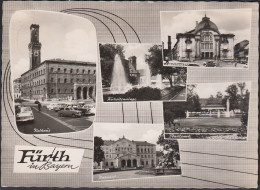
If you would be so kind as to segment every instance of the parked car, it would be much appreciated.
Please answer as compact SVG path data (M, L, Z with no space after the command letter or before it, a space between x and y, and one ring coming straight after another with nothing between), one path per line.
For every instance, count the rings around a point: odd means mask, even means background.
M59 105L57 103L53 103L48 105L47 104L47 109L50 110L55 110L53 109Z
M83 107L89 110L88 113L89 114L95 114L96 113L96 109L94 105L84 105Z
M198 67L200 65L192 63L187 65L190 66L197 66Z
M204 62L203 65L203 66L208 67L216 67L220 65L213 61L206 61L208 62Z
M71 108L67 107L63 110L60 110L58 115L61 117L65 116L74 117L74 118L76 117L80 117L82 114L82 112L71 107L69 107Z
M29 107L21 107L20 106L19 111L17 111L16 117L16 121L18 122L33 121L34 121L34 116L31 108Z
M35 104L39 104L40 103L37 99L34 103Z
M53 110L56 112L61 111L59 110L64 110L67 106L67 104L57 104L57 106L54 106Z
M86 108L82 106L78 106L73 108L76 110L78 110L82 112L82 115L87 115L88 114L90 109Z

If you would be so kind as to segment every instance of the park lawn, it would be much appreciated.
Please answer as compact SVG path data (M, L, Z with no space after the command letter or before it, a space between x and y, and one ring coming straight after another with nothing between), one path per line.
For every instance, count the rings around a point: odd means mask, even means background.
M180 127L178 125L178 128L187 127L196 128L202 128L200 127L207 128L224 128L241 127L241 119L239 118L184 118L186 119L181 119L177 120L180 122Z

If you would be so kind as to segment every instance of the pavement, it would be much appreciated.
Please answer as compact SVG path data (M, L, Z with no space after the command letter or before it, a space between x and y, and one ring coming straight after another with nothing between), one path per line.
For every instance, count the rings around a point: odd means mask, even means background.
M73 132L83 130L89 128L92 124L94 119L94 115L92 115L82 116L78 118L64 117L60 117L58 116L58 112L48 110L43 104L41 111L38 111L38 109L37 105L31 102L23 102L23 105L31 107L34 115L34 121L32 122L22 122L17 123L18 130L23 133L28 134L41 134L60 133Z
M98 174L94 174L93 177L93 181L103 181L110 180L127 179L141 178L148 177L154 177L154 175L148 174L138 174L138 171L140 170L127 170L129 171L124 171L110 172Z

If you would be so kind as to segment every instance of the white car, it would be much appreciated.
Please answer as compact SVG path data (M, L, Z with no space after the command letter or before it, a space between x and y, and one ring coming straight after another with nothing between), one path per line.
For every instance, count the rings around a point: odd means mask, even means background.
M54 103L47 105L47 107L48 110L54 110L57 106L58 108L58 103Z
M34 116L31 108L29 107L21 107L20 110L21 111L16 114L16 120L17 122L32 121L34 120Z
M96 109L94 105L85 105L82 107L89 110L88 113L91 114L95 114L96 113Z

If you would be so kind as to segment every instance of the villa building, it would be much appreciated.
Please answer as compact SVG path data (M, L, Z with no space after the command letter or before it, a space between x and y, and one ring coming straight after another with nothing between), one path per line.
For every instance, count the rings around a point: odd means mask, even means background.
M145 141L133 141L126 139L123 135L123 138L120 138L116 141L108 140L104 140L104 144L102 147L103 152L104 150L105 157L104 161L102 163L102 167L105 168L124 168L145 167L149 168L151 167L155 167L157 163L156 154L156 145L154 144L149 143Z
M163 49L164 56L164 60L168 59L169 60L187 61L191 61L203 59L234 60L234 34L224 34L220 32L216 24L211 21L210 18L205 15L200 22L196 21L196 25L194 29L184 33L177 33L176 36L177 41L172 49L171 46L171 36L168 36L168 49Z

